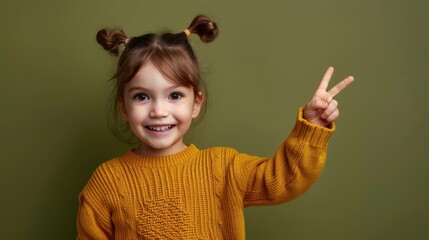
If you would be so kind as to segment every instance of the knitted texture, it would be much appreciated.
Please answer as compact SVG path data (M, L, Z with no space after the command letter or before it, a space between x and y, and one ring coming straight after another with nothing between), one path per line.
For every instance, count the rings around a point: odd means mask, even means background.
M297 197L308 189L321 173L326 157L327 143L335 127L325 128L313 125L303 119L301 109L296 124L287 140L279 146L274 157L264 158L240 153L233 149L224 147L215 147L200 151L192 144L185 150L176 154L159 157L148 157L135 154L130 150L122 156L103 163L95 171L79 197L79 208L77 221L78 239L241 239L245 239L244 207L255 205L270 205L282 203Z

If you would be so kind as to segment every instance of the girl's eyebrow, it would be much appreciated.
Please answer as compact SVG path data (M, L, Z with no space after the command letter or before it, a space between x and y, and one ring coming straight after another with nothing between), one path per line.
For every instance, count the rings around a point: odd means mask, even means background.
M149 90L143 87L130 87L132 88L128 89L128 92L137 91L135 90L144 91L149 91Z
M132 87L127 91L129 92L136 91L140 91L151 92L151 90L144 87L136 86ZM173 85L171 86L166 88L166 91L171 91L175 89L182 88L186 88L185 86L181 85Z

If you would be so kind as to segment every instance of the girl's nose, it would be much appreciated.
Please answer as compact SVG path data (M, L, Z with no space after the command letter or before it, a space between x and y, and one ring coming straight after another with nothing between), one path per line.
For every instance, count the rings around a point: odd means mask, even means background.
M168 116L169 114L169 112L167 108L166 104L160 101L156 102L155 102L150 112L150 117L155 118L164 118Z

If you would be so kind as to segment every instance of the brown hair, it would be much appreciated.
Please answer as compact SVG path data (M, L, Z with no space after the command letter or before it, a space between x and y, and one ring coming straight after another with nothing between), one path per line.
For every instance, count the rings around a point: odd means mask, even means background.
M101 29L96 36L97 42L106 50L110 53L117 56L119 55L121 43L125 45L118 62L116 73L112 79L116 79L114 90L114 102L112 106L110 126L116 136L121 140L128 141L127 137L123 137L119 128L118 113L118 107L124 96L124 85L129 82L143 65L150 63L154 65L166 78L180 85L192 87L196 97L200 91L206 100L207 93L200 75L199 65L195 54L188 40L188 37L185 31L176 34L172 33L166 33L158 34L150 33L135 37L128 38L121 29ZM207 16L201 15L197 15L186 29L192 34L197 34L203 42L207 43L213 41L217 36L219 31L216 24L210 20Z

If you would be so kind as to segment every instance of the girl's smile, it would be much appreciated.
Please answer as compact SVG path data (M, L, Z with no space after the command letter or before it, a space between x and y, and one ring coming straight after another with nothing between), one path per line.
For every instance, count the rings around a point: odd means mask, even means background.
M131 80L125 85L124 92L124 99L121 105L121 109L124 120L128 121L131 129L140 140L140 145L135 151L136 153L149 156L156 156L173 154L185 149L187 147L183 142L183 138L192 123L192 119L198 116L202 103L202 95L195 96L194 91L192 87L177 85L162 75L162 74L153 64L149 63L143 65Z
M168 131L174 127L176 125L169 125L167 126L146 126L146 128L152 131L159 132L164 132Z
M144 127L146 128L148 132L147 134L149 134L153 136L154 137L161 136L165 136L169 134L170 132L174 130L175 125L167 125L165 126L148 126Z

